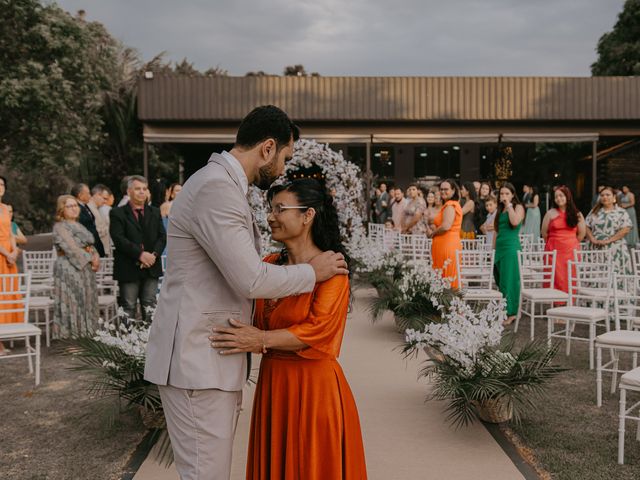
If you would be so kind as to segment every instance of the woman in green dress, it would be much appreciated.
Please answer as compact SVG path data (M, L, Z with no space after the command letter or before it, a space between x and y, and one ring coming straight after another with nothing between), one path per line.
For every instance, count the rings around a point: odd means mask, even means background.
M630 190L629 186L623 185L620 197L620 207L626 210L630 218L632 224L631 229L625 238L629 247L634 248L640 241L638 229L637 218L635 207L635 195Z
M614 271L619 274L633 274L633 268L625 237L631 229L632 223L626 210L616 205L616 197L611 187L605 187L600 193L599 200L586 218L587 229L586 234L590 244L590 249L595 250L608 249L611 253L611 258Z
M515 187L506 181L499 190L499 203L494 225L496 234L494 238L495 253L494 268L494 274L497 284L507 303L507 313L508 317L504 324L509 326L515 319L518 311L520 291L520 280L518 262L518 252L521 248L519 236L521 225L525 215L525 210L517 196Z

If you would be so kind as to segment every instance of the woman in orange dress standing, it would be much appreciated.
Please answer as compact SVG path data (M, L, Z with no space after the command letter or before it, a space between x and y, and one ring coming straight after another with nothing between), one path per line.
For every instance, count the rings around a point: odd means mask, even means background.
M462 249L460 237L460 233L462 222L462 210L459 202L460 196L459 188L455 181L451 179L447 179L440 183L440 195L444 203L440 211L433 220L434 228L431 229L430 236L432 239L432 263L434 269L441 269L443 272L443 277L450 278L452 287L457 288L458 284L456 261L456 251Z
M367 478L364 452L358 412L353 395L337 359L339 354L350 302L350 287L348 276L339 275L317 285L311 293L277 299L257 300L255 312L255 327L230 320L232 328L217 327L211 338L213 348L222 348L220 354L233 354L243 352L263 353L256 390L251 424L246 479L251 480L362 480ZM270 189L268 197L272 209L268 219L274 240L282 242L285 246L281 253L268 256L265 261L278 264L300 264L327 250L343 253L348 263L345 247L341 244L337 212L332 198L316 180L304 179Z
M6 179L0 176L0 274L18 274L17 259L20 252L16 245L16 239L12 232L11 221L11 214L8 206L1 202L6 190ZM23 314L18 312L10 313L0 313L0 323L19 323L23 322ZM0 355L5 355L8 351L0 341ZM10 300L13 299L0 294L3 300ZM0 283L0 292L3 287L2 281Z

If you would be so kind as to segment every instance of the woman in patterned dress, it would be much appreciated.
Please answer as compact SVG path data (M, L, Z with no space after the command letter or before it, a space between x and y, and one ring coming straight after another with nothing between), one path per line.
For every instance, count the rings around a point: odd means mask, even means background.
M426 230L426 225L423 219L423 215L426 209L426 204L424 199L419 196L418 186L415 184L411 184L407 189L408 201L404 209L404 213L402 223L402 233L409 234L425 234Z
M55 301L54 314L54 329L64 337L92 332L96 327L99 314L98 309L98 298L95 273L99 267L99 257L94 245L94 237L88 230L77 221L80 211L76 198L69 195L62 195L57 199L56 222L53 228L53 241L58 255L54 267L54 297Z
M17 260L21 250L16 247L16 237L12 234L11 221L11 214L8 205L3 204L1 201L6 191L6 179L0 176L0 274L14 274L18 273ZM0 313L0 323L19 323L23 321L23 314L16 312L12 313ZM0 356L6 355L9 352L0 341ZM16 297L3 296L2 300L8 300L13 299ZM6 304L7 308L15 308L10 304ZM0 282L0 289L3 287Z
M632 225L630 232L626 235L625 239L629 247L634 248L640 241L638 230L637 217L635 207L635 195L630 190L628 186L624 185L621 190L620 201L620 206L626 210L630 218Z
M612 187L606 187L600 192L599 201L586 217L587 237L590 243L590 248L594 250L608 249L611 253L614 271L619 274L631 274L633 270L632 264L625 237L631 229L632 223L626 210L616 205L616 197Z

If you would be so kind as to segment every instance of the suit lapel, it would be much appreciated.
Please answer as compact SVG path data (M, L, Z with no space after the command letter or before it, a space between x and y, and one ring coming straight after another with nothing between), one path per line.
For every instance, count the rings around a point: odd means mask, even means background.
M127 218L138 230L142 232L142 228L140 224L138 222L134 214L130 205L127 205L124 207L125 215Z

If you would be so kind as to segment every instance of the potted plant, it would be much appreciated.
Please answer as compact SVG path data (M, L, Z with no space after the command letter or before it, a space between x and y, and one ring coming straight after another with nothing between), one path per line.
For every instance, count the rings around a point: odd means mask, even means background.
M397 324L401 331L408 329L421 329L428 323L443 321L441 310L448 307L454 299L460 298L460 293L450 285L450 280L442 276L442 271L434 269L422 262L409 262L396 279L389 282L384 289L379 292L379 297L371 303L370 310L374 321L380 318L385 311L389 310L393 312Z
M545 385L551 378L566 369L551 364L557 351L557 346L548 347L545 342L533 341L517 347L512 336L503 336L502 322L506 317L504 302L492 302L477 312L459 299L454 299L443 315L443 322L427 324L422 331L407 330L404 352L409 354L427 345L442 355L434 356L420 374L432 379L433 391L428 398L447 402L448 419L454 426L464 426L474 421L476 417L488 422L499 423L513 419L518 422L526 410L535 406L535 402L543 395Z

